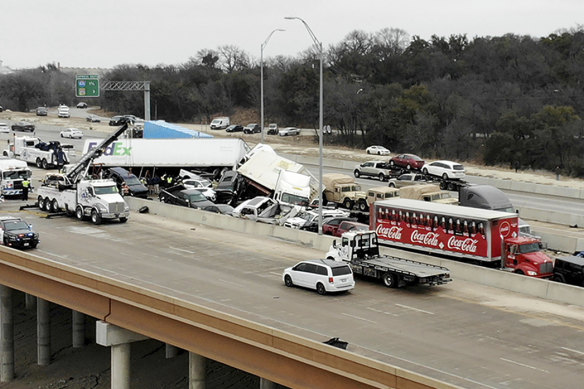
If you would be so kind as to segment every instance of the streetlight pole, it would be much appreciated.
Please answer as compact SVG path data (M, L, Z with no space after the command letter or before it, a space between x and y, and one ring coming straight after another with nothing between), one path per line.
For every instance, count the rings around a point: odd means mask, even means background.
M298 20L303 23L319 52L320 65L319 106L319 128L318 132L319 140L319 187L318 191L319 193L318 216L318 234L322 236L322 226L323 222L322 211L323 197L322 199L323 165L323 47L321 42L317 38L306 22L301 17L284 17L288 20Z
M263 72L263 51L269 40L273 34L277 31L286 31L283 29L274 29L267 37L261 45L260 69L261 87L261 125L260 123L261 129L261 143L264 143L264 135L265 137L264 130L264 89L263 85L264 81Z

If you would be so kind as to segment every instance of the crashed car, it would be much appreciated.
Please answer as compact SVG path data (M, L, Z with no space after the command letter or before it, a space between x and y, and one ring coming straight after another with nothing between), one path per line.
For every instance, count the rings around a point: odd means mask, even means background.
M293 217L301 210L301 207L288 204L280 203L268 197L262 196L258 196L245 201L236 207L231 214L235 217L245 218L248 219L271 224L278 224L282 225L288 218Z
M318 210L305 210L307 211L300 212L294 217L289 218L285 221L284 226L286 227L305 230L313 232L318 232ZM323 223L330 218L335 217L347 217L351 214L347 211L336 209L326 209L324 207L322 211L323 215Z

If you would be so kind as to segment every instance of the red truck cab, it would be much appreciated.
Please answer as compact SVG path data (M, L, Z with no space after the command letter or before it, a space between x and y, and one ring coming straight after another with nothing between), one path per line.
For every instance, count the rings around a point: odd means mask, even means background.
M553 274L553 260L542 251L542 246L540 241L536 239L523 237L506 238L504 242L505 246L505 268L512 269L516 273L522 274L539 278L551 278Z

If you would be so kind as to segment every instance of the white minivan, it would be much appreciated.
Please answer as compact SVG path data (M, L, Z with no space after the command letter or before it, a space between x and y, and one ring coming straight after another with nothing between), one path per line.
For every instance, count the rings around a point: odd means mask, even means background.
M223 129L227 128L230 124L230 120L229 117L219 117L214 119L213 119L210 125L210 129Z
M323 295L329 292L341 292L353 289L355 284L352 270L350 266L343 262L325 259L310 260L302 261L292 267L286 268L283 273L283 279L284 283L287 287L298 286L316 290L318 294Z

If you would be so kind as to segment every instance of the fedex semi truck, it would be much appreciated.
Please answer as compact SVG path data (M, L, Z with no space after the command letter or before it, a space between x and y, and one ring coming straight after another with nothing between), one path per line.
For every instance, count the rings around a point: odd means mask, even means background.
M553 260L542 251L542 245L539 239L519 236L519 222L517 214L498 211L461 207L454 205L396 198L375 202L370 212L370 228L376 231L381 242L395 246L451 256L467 261L495 264L506 270L539 278L550 278L553 273Z

